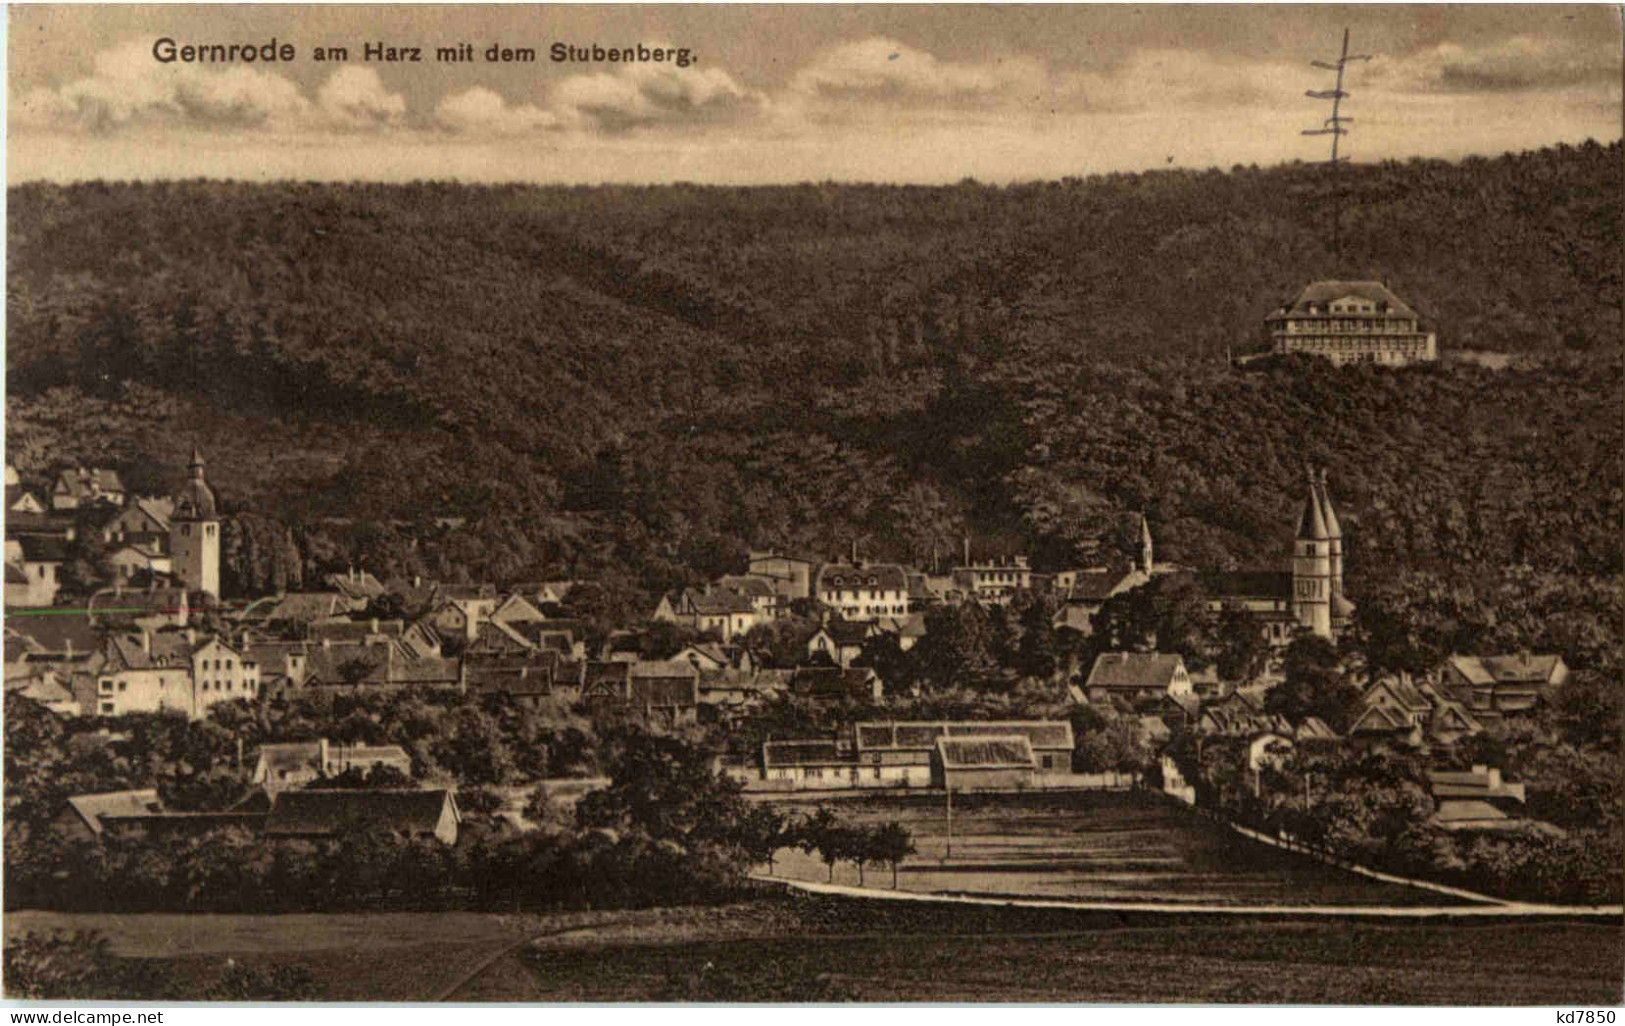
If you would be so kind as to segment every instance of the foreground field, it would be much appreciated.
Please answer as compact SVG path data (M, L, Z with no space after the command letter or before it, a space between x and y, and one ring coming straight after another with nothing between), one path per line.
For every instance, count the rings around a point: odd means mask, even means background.
M951 858L948 854L944 795L912 794L836 799L826 803L845 818L861 822L903 821L914 834L919 853L903 865L898 877L899 889L929 893L1245 905L1434 905L1459 903L1440 894L1373 881L1250 841L1158 796L1128 792L1075 792L1042 794L955 796ZM826 881L829 869L815 857L794 851L780 854L774 874L791 879ZM868 886L891 886L890 868L872 865L863 874ZM846 862L835 867L835 883L858 884L858 867ZM813 802L774 802L784 808L807 812Z
M7 935L50 928L101 928L123 956L152 958L167 971L207 970L229 957L253 967L296 966L309 970L326 1000L591 1001L1095 1001L1471 1004L1611 1004L1621 1001L1622 933L1619 923L1455 921L1386 925L1352 919L1306 921L1285 917L1227 917L898 903L777 894L728 907L514 916L451 914L287 916L74 916L16 913L6 917Z

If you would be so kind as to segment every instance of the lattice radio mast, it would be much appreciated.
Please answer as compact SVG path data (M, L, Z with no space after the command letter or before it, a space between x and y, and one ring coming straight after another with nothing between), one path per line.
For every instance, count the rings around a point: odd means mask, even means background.
M1331 135L1331 151L1328 163L1335 173L1338 164L1349 160L1348 156L1339 154L1340 137L1350 133L1345 124L1353 123L1353 117L1340 115L1341 100L1351 95L1343 90L1347 65L1353 61L1370 61L1371 55L1349 53L1350 29L1344 28L1340 57L1333 63L1317 60L1311 62L1312 67L1336 72L1336 81L1333 90L1308 90L1305 96L1318 100L1330 100L1332 104L1331 115L1317 128L1303 130L1301 134L1309 136ZM1333 227L1334 257L1341 261L1340 232L1340 198L1334 195Z

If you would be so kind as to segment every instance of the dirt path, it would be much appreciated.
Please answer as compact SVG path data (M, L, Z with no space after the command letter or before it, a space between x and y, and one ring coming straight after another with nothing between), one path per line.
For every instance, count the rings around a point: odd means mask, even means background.
M453 1001L456 995L505 958L514 954L534 942L570 934L620 926L629 924L630 920L612 920L603 922L587 924L551 930L527 936L498 950L478 963L475 967L449 986L443 988L429 1000L436 1003Z
M1137 912L1152 914L1208 914L1254 916L1309 916L1414 919L1469 917L1549 917L1594 918L1625 916L1625 906L1564 906L1517 903L1489 905L1429 906L1406 907L1322 905L1294 906L1266 905L1229 905L1169 902L1080 901L1070 900L963 896L902 891L795 880L757 875L752 878L813 893L874 899L1092 911Z

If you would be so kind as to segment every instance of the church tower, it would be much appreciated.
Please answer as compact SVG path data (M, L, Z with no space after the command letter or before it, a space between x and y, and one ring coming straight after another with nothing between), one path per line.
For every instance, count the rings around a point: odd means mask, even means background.
M1152 575L1154 563L1153 556L1153 543L1148 523L1144 515L1140 513L1139 520L1141 531L1141 569L1148 578Z
M1318 489L1328 533L1330 552L1330 602L1331 622L1334 632L1347 625L1353 614L1355 606L1344 597L1344 557L1343 534L1329 492L1326 469L1321 468L1318 475Z
M1319 636L1332 640L1333 548L1331 534L1327 522L1327 510L1314 470L1308 472L1308 495L1297 525L1293 561L1293 610L1300 624Z
M171 519L170 537L173 571L188 591L206 592L218 598L220 594L219 580L220 550L220 522L217 512L215 498L204 477L204 459L195 446L190 463L190 480L176 497L175 511Z

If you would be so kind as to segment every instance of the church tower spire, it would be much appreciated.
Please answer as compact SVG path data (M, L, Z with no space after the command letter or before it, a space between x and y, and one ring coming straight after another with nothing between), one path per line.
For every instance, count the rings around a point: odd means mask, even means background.
M204 459L195 442L189 464L190 478L175 499L175 512L171 519L170 534L171 560L174 574L189 591L206 592L218 598L220 594L220 524L215 497L204 476Z
M1332 536L1327 520L1328 506L1324 499L1315 471L1310 467L1306 470L1308 493L1298 521L1293 556L1293 608L1299 623L1317 635L1330 640L1332 636Z

